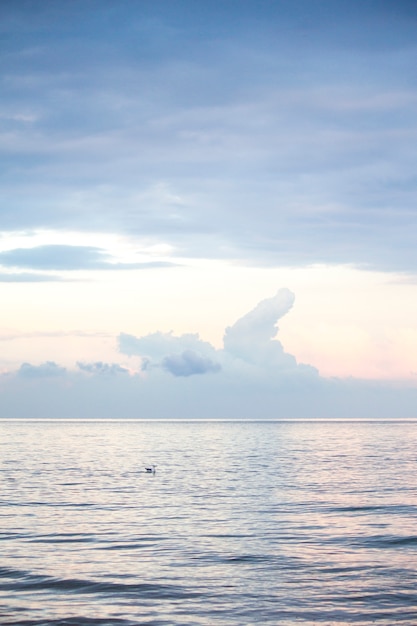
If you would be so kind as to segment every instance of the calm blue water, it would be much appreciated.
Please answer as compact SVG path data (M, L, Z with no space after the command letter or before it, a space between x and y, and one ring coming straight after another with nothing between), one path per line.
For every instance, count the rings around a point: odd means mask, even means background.
M0 543L0 623L26 625L185 625L318 624L322 625L367 624L417 624L417 423L263 422L248 423L206 422L67 423L1 422L0 427L1 456ZM157 463L155 475L143 472L148 463Z

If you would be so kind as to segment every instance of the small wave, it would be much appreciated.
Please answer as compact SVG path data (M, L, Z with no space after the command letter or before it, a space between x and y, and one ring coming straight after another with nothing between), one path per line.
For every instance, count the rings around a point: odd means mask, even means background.
M98 546L98 549L111 551L113 550L117 551L122 550L133 550L138 549L149 548L157 544L154 542L144 542L139 542L120 544L113 544L109 546Z
M358 505L344 506L332 508L332 512L345 513L371 513L386 512L392 515L403 515L408 512L409 514L417 512L417 507L414 505L406 505L404 504L400 505L396 504L394 505Z
M94 594L117 594L121 596L134 594L144 598L187 599L193 597L200 597L202 593L188 591L183 586L154 583L122 583L106 582L78 579L64 579L32 574L22 570L14 570L7 568L0 568L0 578L4 580L0 584L0 591L29 591L50 590L71 593ZM3 579L14 579L8 582ZM19 584L15 581L20 578Z
M417 546L417 536L412 535L410 536L378 536L373 538L369 538L370 543L374 543L378 545L378 547L404 547Z
M55 535L41 536L43 535L28 538L28 542L33 543L39 543L52 544L61 543L65 544L74 543L92 543L96 541L96 539L94 536L82 535L75 535L64 534L60 535Z
M236 556L231 556L223 558L224 561L228 563L252 563L265 562L271 560L271 555L234 555Z
M213 555L208 554L204 555L198 555L191 558L197 561L214 562L220 564L222 563L227 564L233 564L246 563L250 564L263 563L269 561L275 557L268 555L242 554L243 555L221 555L215 554Z
M29 572L25 570L20 570L4 567L0 567L0 578L23 578L30 574L29 573Z
M72 617L74 618L50 619L36 619L12 621L2 622L2 626L81 626L136 626L138 622L133 622L129 620L114 618L107 619L105 618L91 618L83 616ZM153 622L147 622L142 626L158 626L162 624L161 622L151 621Z
M355 506L338 507L334 510L338 512L368 512L383 511L388 509L388 507L384 505L359 505Z

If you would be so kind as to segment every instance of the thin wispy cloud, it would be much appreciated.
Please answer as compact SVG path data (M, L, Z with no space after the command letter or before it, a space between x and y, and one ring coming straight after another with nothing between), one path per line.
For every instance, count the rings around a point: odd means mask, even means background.
M115 261L106 251L95 247L70 245L46 245L30 248L21 248L0 252L0 266L13 268L52 271L102 270L134 270L173 267L173 263L161 261L155 261L131 263L123 263ZM46 276L38 275L22 274L27 280L31 275L33 280L37 278L46 280ZM10 275L10 281L13 277L19 279L19 274Z
M8 273L0 272L0 283L33 283L56 282L61 282L66 280L61 277L56 275L35 273L21 272L17 273L13 272Z

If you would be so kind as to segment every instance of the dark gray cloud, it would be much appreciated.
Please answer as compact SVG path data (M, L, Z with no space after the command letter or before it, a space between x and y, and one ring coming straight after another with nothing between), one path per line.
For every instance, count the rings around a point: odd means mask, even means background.
M156 268L172 266L174 264L162 262L128 263L122 263L112 262L112 257L100 248L88 246L62 245L44 245L30 248L21 248L0 252L0 264L4 267L19 268L39 270L71 271L76 270L131 270ZM26 274L13 274L8 282L22 282L22 276L26 278L23 282L28 282L31 277L33 282L37 280L52 280L51 276ZM4 273L5 277L10 276Z
M190 350L186 350L180 354L173 354L168 356L163 359L161 364L164 369L175 376L184 377L193 376L191 375L219 372L221 369L221 365L202 355Z

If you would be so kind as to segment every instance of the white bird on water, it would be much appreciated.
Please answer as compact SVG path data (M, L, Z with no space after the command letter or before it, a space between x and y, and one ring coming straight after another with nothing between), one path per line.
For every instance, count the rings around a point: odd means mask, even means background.
M156 472L156 466L154 463L153 465L145 467L145 471L146 473L155 474Z

